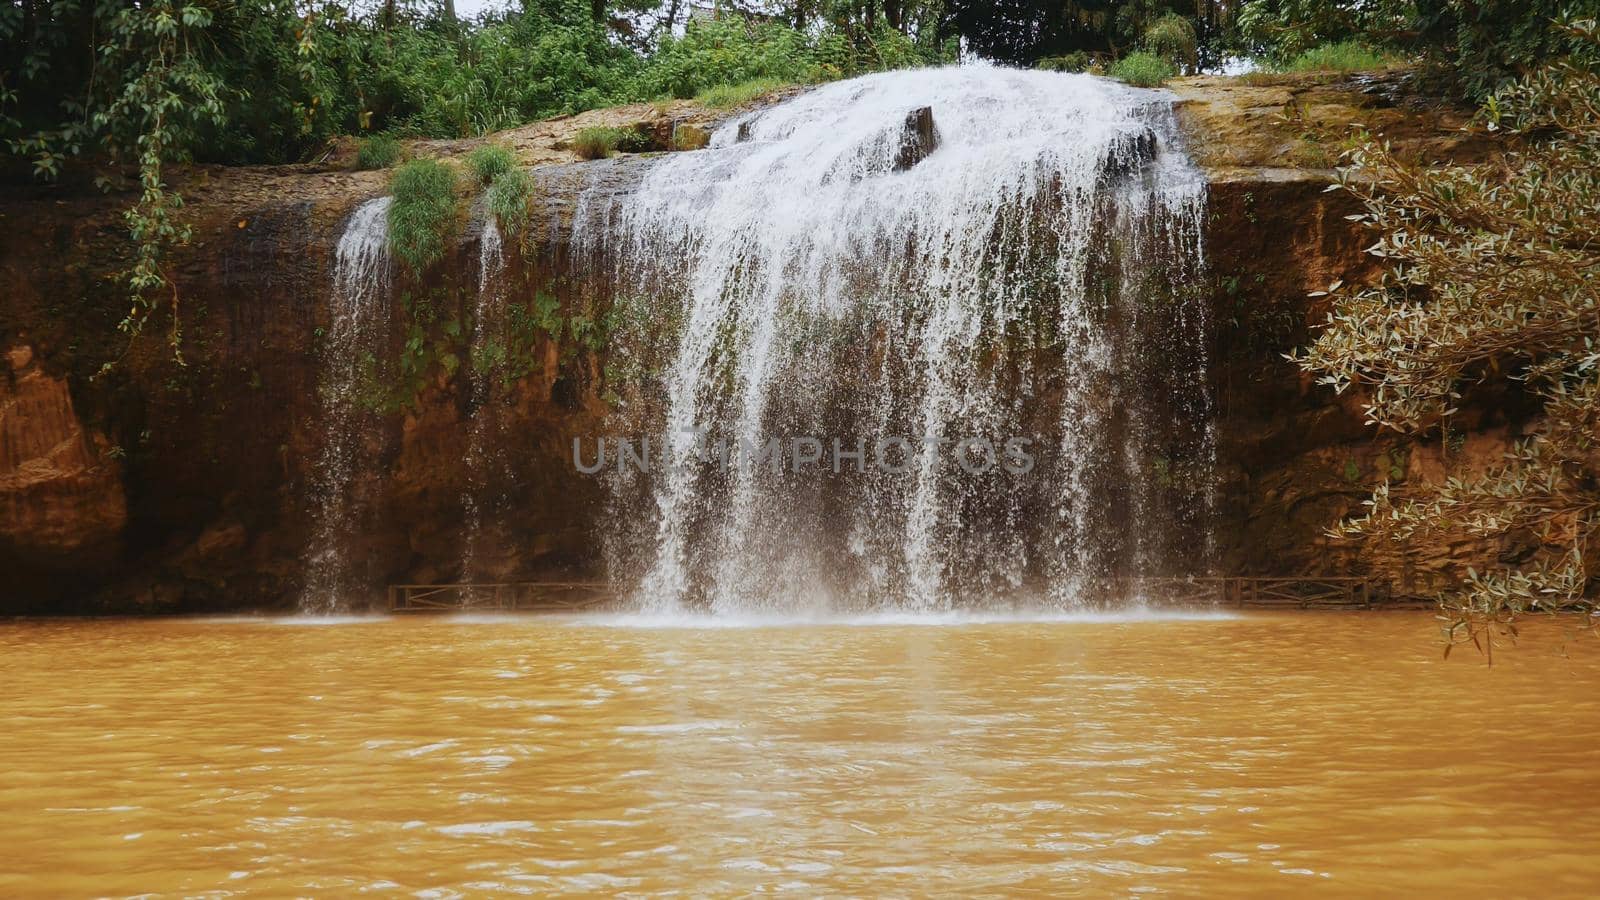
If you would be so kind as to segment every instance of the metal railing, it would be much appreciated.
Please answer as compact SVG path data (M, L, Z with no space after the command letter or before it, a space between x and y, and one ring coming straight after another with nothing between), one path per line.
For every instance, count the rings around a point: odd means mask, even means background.
M1281 609L1366 609L1407 605L1406 599L1393 596L1387 583L1358 576L1175 576L1114 579L1102 587L1106 595L1135 600L1158 606ZM396 612L485 611L573 611L597 606L616 597L611 583L600 581L544 581L536 582L429 584L399 584L388 587L389 610Z
M538 582L432 584L402 584L388 586L389 610L396 612L429 612L470 610L493 611L554 611L586 609L604 602L612 597L610 583L586 581L544 581Z
M1302 576L1206 576L1135 578L1121 580L1118 585L1124 595L1153 603L1186 606L1200 605L1238 608L1367 609L1395 604L1387 583L1364 577L1306 575Z

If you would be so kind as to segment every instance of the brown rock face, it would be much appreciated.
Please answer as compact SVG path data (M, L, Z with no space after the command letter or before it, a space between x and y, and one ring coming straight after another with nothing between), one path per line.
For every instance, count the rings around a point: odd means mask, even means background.
M54 578L79 585L92 570L101 569L113 558L128 516L117 464L109 446L102 437L85 429L74 408L66 380L45 374L28 345L14 345L4 353L5 367L0 377L0 561L11 561L8 570L36 576L7 588L25 594L49 593L48 586L32 582Z
M301 589L315 509L308 497L323 433L319 395L322 337L331 325L332 255L346 218L360 202L385 192L385 173L283 168L195 169L177 179L196 238L168 261L183 309L186 366L173 363L160 320L129 347L115 331L127 299L113 279L128 246L118 211L127 198L51 187L9 187L0 203L0 353L0 572L0 611L193 611L294 605ZM1356 508L1377 479L1434 477L1445 452L1457 463L1466 449L1379 439L1361 420L1359 403L1311 384L1281 354L1303 343L1324 313L1305 293L1371 274L1366 237L1345 220L1350 201L1326 192L1327 145L1304 123L1375 122L1411 140L1418 153L1463 154L1479 150L1451 130L1457 112L1400 103L1392 86L1311 79L1258 86L1187 78L1177 85L1195 154L1212 175L1208 240L1222 498L1218 513L1220 566L1229 572L1447 572L1459 561L1499 548L1445 548L1436 560L1399 560L1379 548L1330 544L1321 533L1335 518ZM447 259L423 279L396 285L395 310L425 307L433 318L420 346L430 355L425 375L371 412L364 454L373 461L348 486L363 512L349 558L376 603L385 584L461 578L474 422L486 402L497 416L497 489L473 558L480 574L503 581L598 572L604 501L601 485L572 466L572 438L619 432L600 393L605 349L539 337L526 347L517 378L480 396L474 391L460 325L474 314L480 247L463 198L462 221ZM680 104L599 111L497 135L538 171L537 201L523 253L507 247L506 301L526 305L545 294L576 312L598 289L565 276L573 249L561 241L581 190L628 192L651 162L637 155L579 164L561 147L577 129L594 124L643 123L670 143L672 130L708 129L716 115ZM1473 420L1469 452L1487 457L1517 430L1517 405L1509 400ZM931 110L905 123L923 156L937 139ZM456 157L476 141L422 143L415 152ZM397 328L389 336L389 358L400 359L409 338ZM121 360L110 376L92 377L109 359ZM446 353L461 364L448 375L440 366Z
M1446 443L1437 435L1404 438L1366 425L1359 396L1336 396L1282 356L1308 343L1327 314L1326 301L1306 296L1340 280L1355 284L1376 274L1376 263L1362 251L1374 238L1344 218L1359 210L1346 193L1327 192L1342 142L1358 128L1387 139L1401 155L1427 162L1474 162L1494 151L1487 139L1464 130L1469 112L1407 93L1406 73L1352 78L1273 76L1256 83L1207 78L1180 79L1174 87L1195 157L1207 169L1211 182L1207 244L1216 332L1213 369L1219 414L1219 565L1224 572L1272 574L1371 574L1403 594L1426 596L1459 578L1470 564L1482 569L1517 553L1516 539L1502 544L1465 543L1403 554L1394 546L1328 538L1330 524L1361 512L1375 485L1386 482L1402 497L1408 484L1480 468L1502 457L1529 414L1525 397L1481 397L1456 423L1462 431Z

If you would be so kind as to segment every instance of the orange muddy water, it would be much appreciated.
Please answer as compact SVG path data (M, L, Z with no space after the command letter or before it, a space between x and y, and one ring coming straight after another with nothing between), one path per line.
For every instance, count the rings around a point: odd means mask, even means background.
M1600 644L1539 622L1489 668L1470 650L1443 661L1430 615L1345 613L1164 620L819 623L761 627L625 627L620 620L363 620L325 623L224 620L44 622L0 625L0 894L8 897L145 894L659 894L717 895L1140 894L1595 896L1600 886Z

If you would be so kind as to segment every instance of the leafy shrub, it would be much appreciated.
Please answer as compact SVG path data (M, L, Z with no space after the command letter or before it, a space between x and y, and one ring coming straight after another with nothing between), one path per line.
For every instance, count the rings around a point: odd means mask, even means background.
M1581 55L1594 62L1595 48L1569 30L1550 27L1571 9L1581 8L1564 0L1463 0L1423 4L1400 0L1361 2L1317 0L1249 0L1239 7L1235 29L1244 51L1282 66L1320 45L1353 42L1371 47L1391 46L1399 38L1408 52L1441 64L1441 71L1451 75L1465 96L1481 101L1522 74L1563 55Z
M790 82L772 78L758 78L731 85L719 85L700 91L695 97L696 102L709 108L724 109L742 105L762 95L789 86Z
M1382 51L1374 49L1356 41L1345 41L1337 43L1321 45L1302 52L1286 63L1281 69L1290 72L1327 71L1347 72L1383 68L1395 63L1395 57Z
M467 157L467 166L477 180L483 184L489 184L502 174L515 168L515 158L511 149L505 145L492 143L475 148Z
M1036 62L1035 68L1042 70L1074 73L1083 72L1089 68L1091 61L1089 54L1084 51L1075 51L1058 56L1043 57Z
M1198 41L1193 21L1183 16L1170 12L1153 21L1143 33L1141 42L1144 50L1191 72L1198 66Z
M1406 163L1383 144L1367 143L1351 153L1342 185L1364 205L1362 220L1378 234L1370 252L1388 265L1376 284L1329 287L1334 309L1313 345L1297 357L1301 366L1338 391L1360 391L1369 423L1451 444L1453 414L1469 403L1505 404L1496 391L1510 389L1541 408L1499 463L1479 472L1468 468L1394 491L1380 482L1364 514L1340 524L1334 533L1368 538L1404 550L1479 542L1490 570L1466 569L1465 579L1441 597L1451 643L1516 634L1510 619L1522 613L1568 609L1599 613L1590 558L1600 518L1600 462L1593 449L1600 414L1600 386L1593 343L1594 287L1600 265L1585 237L1600 231L1600 170L1592 163L1600 138L1600 73L1556 64L1496 93L1480 114L1480 124L1511 136L1504 160L1474 167ZM1600 50L1600 29L1590 21L1571 28L1573 38ZM1513 556L1497 550L1520 533L1537 538L1529 550Z
M446 237L456 217L455 176L451 168L434 159L418 159L407 162L395 170L390 186L393 199L388 212L388 241L391 252L407 264L414 273L419 273L443 257Z
M1131 85L1142 87L1156 87L1175 76L1176 71L1173 65L1164 58L1143 51L1130 54L1112 64L1108 71L1110 76Z
M739 16L726 16L711 20L691 20L682 37L664 37L650 67L643 75L638 93L648 96L694 97L702 91L721 85L735 85L760 79L788 82L807 80L818 61L805 33L778 25L750 26Z
M1579 23L1592 21L1596 14L1593 2L1571 3L1566 0L1456 0L1422 19L1421 41L1425 54L1448 67L1467 96L1481 101L1526 73L1564 56L1593 71L1600 62L1600 46L1583 34L1582 28L1552 27L1554 23L1575 15Z
M528 216L528 202L532 192L532 179L527 170L513 167L501 172L494 177L487 193L487 203L490 214L494 217L500 228L508 236L517 236L525 226Z
M388 168L396 163L401 155L401 147L399 142L394 136L387 134L376 134L363 139L359 142L356 159L357 168L361 170L371 170Z

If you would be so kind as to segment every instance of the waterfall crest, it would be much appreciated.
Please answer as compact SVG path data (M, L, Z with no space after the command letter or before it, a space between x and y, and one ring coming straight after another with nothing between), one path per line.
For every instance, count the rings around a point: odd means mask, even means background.
M573 236L618 267L619 300L649 305L652 327L616 337L622 352L649 357L637 345L655 340L662 367L645 380L645 433L672 458L645 477L617 475L611 558L615 576L634 581L644 608L750 612L822 606L937 609L1010 597L1067 606L1092 602L1099 578L1193 568L1202 562L1211 462L1205 312L1197 294L1205 181L1183 152L1169 95L1082 75L965 67L878 74L830 85L723 125L705 152L674 154L657 163L625 201L597 194L574 221L608 224ZM828 453L810 470L718 462L741 443L802 435L869 449L867 472ZM989 440L991 460L1015 437L1035 464L1028 472L971 473L951 455L953 443L968 437ZM911 438L899 472L871 464L873 444L889 435Z

